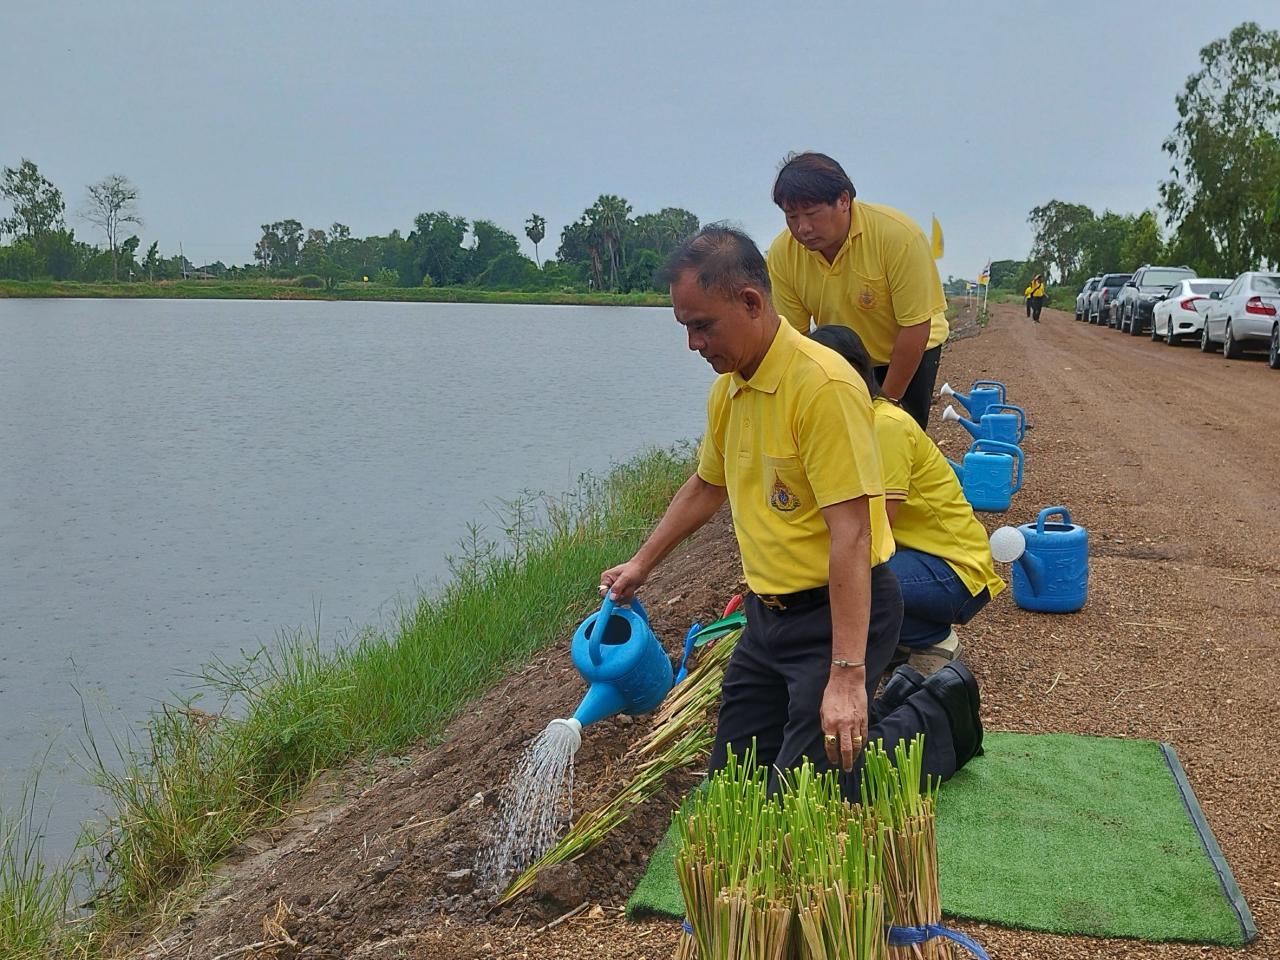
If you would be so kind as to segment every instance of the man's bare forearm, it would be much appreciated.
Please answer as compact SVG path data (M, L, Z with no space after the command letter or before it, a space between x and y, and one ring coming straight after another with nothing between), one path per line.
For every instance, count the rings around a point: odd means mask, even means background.
M825 751L829 761L848 771L869 737L865 658L870 615L870 579L871 539L868 496L823 509L830 534L829 589L832 626L832 661L820 711Z
M637 552L634 558L650 570L663 560L676 546L707 522L726 500L727 494L726 488L708 483L695 473L678 490L657 526Z
M888 370L881 386L883 395L898 401L905 393L919 366L927 346L931 331L931 320L926 320L918 324L899 328L891 355Z
M832 661L844 661L853 664L864 662L869 624L870 604L870 560L871 548L869 524L850 525L847 529L832 530L829 570L829 586L832 623Z

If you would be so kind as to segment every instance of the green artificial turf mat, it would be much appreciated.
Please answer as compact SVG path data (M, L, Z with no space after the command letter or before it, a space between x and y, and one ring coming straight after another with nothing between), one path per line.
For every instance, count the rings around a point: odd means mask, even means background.
M1241 945L1257 935L1253 922L1171 749L1154 742L1072 736L991 733L985 739L986 752L942 786L939 796L938 827L940 886L945 914L1008 926L1068 934ZM628 915L684 916L684 905L672 864L678 839L673 826L660 843L627 907Z
M626 915L630 918L649 916L667 916L681 918L686 914L683 897L674 867L674 859L681 843L678 829L674 821L656 847L644 874L626 905Z

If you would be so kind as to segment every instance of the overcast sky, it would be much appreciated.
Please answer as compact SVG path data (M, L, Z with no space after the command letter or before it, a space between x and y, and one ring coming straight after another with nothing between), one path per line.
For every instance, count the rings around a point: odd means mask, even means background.
M1198 64L1198 49L1247 19L1280 28L1280 4L1273 0L971 4L770 2L516 3L85 3L0 1L0 166L28 157L65 193L70 213L82 206L85 185L113 172L127 175L139 188L144 243L200 261L248 262L263 223L290 217L320 228L341 220L358 235L410 229L414 214L432 209L493 220L524 240L523 222L535 210L549 221L542 253L554 253L561 229L603 192L619 193L640 213L680 205L708 220L735 219L764 246L783 224L769 197L773 174L789 149L819 149L840 159L864 199L900 207L926 227L935 212L947 236L942 273L973 277L986 259L1025 256L1029 208L1054 198L1130 213L1155 204L1169 161L1159 147L1176 122L1174 98ZM79 235L89 239L93 228L73 217Z

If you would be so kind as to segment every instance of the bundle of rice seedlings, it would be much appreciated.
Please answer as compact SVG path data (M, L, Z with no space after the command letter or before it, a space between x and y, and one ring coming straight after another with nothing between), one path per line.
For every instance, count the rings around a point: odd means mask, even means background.
M725 768L716 774L694 802L687 818L678 820L683 845L676 859L676 872L689 914L688 922L692 932L684 934L676 956L697 957L701 960L783 960L790 955L794 917L791 883L786 872L785 815L783 804L767 792L767 771L757 766L750 752L742 762L731 755Z
M892 761L879 742L868 747L861 787L862 806L882 826L884 838L883 872L888 922L895 926L912 927L941 923L935 819L936 796L939 782L926 777L922 787L923 735L919 733L908 746L897 743ZM889 956L901 960L952 960L954 954L948 941L936 939L921 945L889 948Z
M656 712L651 733L631 752L640 757L649 756L660 752L673 742L682 738L691 728L708 725L710 712L718 706L725 666L743 631L739 629L700 649L699 658L684 680L673 688Z
M835 774L817 776L807 762L788 780L784 789L786 839L799 929L798 952L802 960L878 960L886 956L884 905L880 876L885 829L865 809L843 800Z
M767 790L767 772L756 765L753 753L741 761L732 758L692 800L687 814L678 821L683 844L675 862L688 914L688 930L677 948L676 960L718 960L725 957L815 960L951 959L950 947L936 940L916 947L889 948L886 934L889 925L916 926L940 922L934 812L937 783L922 777L923 736L895 748L892 761L880 743L869 746L862 780L861 805L845 801L835 772L818 775L808 763L784 775L777 796Z

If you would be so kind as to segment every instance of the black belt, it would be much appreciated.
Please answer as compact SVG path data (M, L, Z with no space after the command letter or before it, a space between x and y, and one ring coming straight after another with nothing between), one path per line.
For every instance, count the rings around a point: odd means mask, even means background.
M814 605L829 602L829 587L825 585L792 593L777 595L755 594L758 600L765 606L779 612L798 607Z

